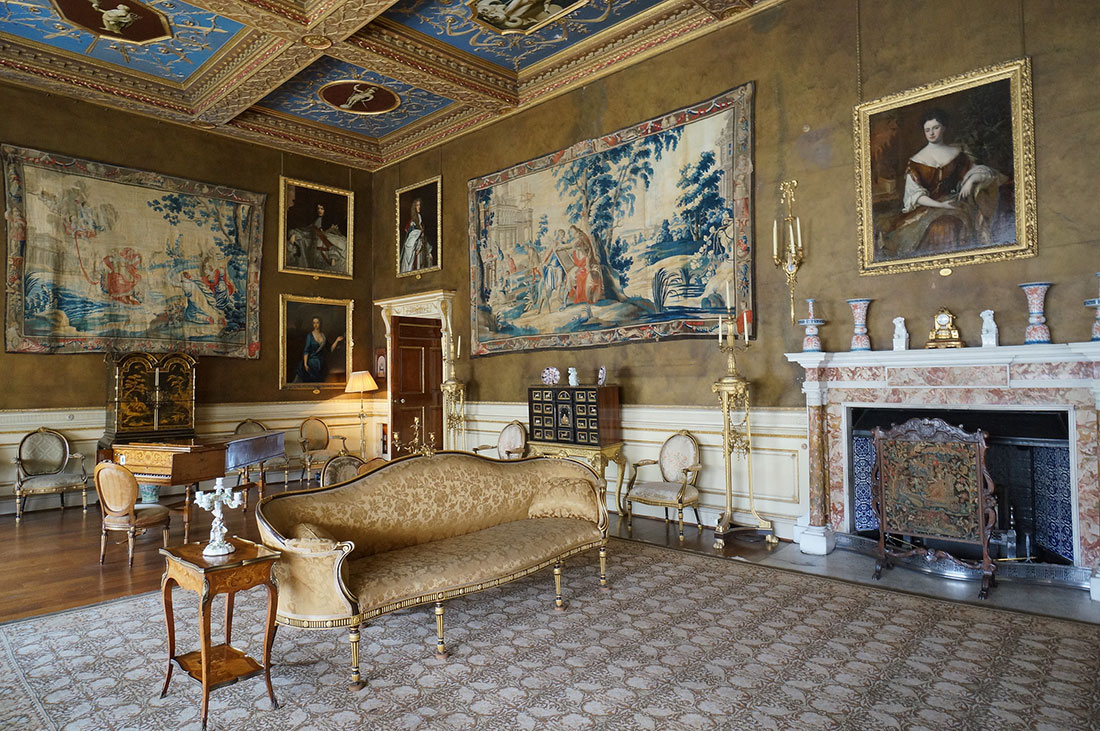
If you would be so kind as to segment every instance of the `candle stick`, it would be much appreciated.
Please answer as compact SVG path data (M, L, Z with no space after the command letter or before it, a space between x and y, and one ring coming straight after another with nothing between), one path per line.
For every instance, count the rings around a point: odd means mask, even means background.
M800 223L800 219L796 217L795 221L797 229L797 243L798 249L802 249L802 241Z
M723 323L721 314L718 318L718 345L721 346L722 344L722 327Z
M458 337L456 354L455 357L456 359L460 358L462 347L462 337L460 334Z
M773 259L778 259L778 221L773 219Z
M730 295L729 282L730 281L726 280L725 285L725 298L727 309L731 309L731 302Z
M793 252L795 245L795 239L793 226L792 222L788 221L788 230L790 241L789 247L787 247L789 252ZM790 254L788 254L788 259L791 259Z

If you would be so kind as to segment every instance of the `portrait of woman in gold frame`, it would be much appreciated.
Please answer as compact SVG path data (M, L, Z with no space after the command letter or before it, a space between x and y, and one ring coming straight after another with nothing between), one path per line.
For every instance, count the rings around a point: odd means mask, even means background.
M419 278L422 273L441 269L441 243L440 239L441 225L441 177L437 176L396 190L396 277L415 276Z
M354 192L280 176L279 272L348 279L352 278L354 246Z
M300 296L280 294L280 346L279 389L345 389L348 375L352 370L352 324L353 300Z
M1034 256L1037 251L1036 241L1034 135L1030 61L1025 58L990 66L855 106L854 115L860 275L873 275L950 267Z

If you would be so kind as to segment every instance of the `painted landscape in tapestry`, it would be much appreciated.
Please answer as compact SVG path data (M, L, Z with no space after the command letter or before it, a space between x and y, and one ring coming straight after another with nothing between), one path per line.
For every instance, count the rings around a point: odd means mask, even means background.
M9 297L7 332L8 349L26 352L70 352L116 350L155 352L184 350L199 354L257 357L258 327L248 309L258 290L258 253L250 276L249 251L263 206L235 200L180 192L172 188L147 187L74 174L28 163L21 166L8 165L9 211L15 210L17 227L9 235L9 284L21 283L22 308ZM109 170L156 176L109 166L97 166ZM11 207L13 190L23 198Z
M471 250L473 323L477 338L474 354L542 348L586 346L712 332L728 307L743 313L751 331L752 310L751 181L751 87L742 87L727 95L486 178L471 181Z

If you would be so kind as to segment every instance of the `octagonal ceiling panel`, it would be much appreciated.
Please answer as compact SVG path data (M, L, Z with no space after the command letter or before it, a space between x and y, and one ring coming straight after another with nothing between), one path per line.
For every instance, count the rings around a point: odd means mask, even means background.
M665 0L589 0L571 3L565 0L420 0L400 0L381 16L425 37L471 54L483 60L513 71L519 71L661 4Z
M245 28L242 24L178 0L128 0L124 3L117 0L10 0L4 3L5 13L0 19L0 31L72 57L90 59L168 82L183 83L197 74L223 51Z
M257 107L305 121L332 127L341 131L377 139L398 131L446 108L454 102L448 99L412 85L331 57L323 56L259 102ZM396 107L392 102L378 106L371 103L396 96ZM331 89L343 85L343 94L334 100Z

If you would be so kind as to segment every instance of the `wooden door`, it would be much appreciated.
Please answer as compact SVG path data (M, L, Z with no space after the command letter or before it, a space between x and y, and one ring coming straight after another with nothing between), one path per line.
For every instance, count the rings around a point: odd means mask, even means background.
M392 325L393 340L392 360L390 372L391 384L392 434L396 433L402 443L407 445L413 437L413 420L420 417L422 439L427 442L434 433L434 449L441 449L443 444L442 365L441 327L439 321L407 317L394 317ZM392 453L393 457L403 456L407 451L398 449L395 443Z

